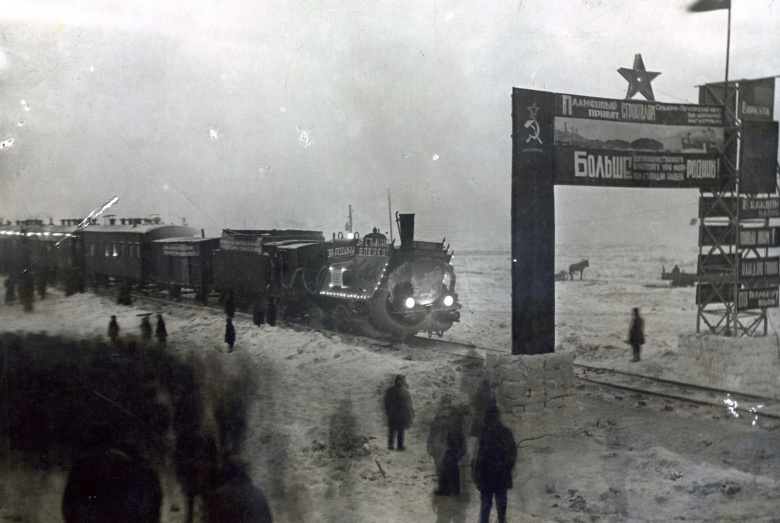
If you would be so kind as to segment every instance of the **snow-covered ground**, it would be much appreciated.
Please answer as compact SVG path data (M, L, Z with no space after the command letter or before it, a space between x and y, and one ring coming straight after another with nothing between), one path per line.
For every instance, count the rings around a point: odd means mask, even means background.
M462 494L455 498L434 496L434 464L426 449L429 429L446 395L466 413L466 429L471 424L471 402L483 372L479 362L399 344L358 342L338 335L289 327L255 326L242 314L236 319L237 341L234 353L223 348L224 318L218 311L148 302L120 308L109 296L79 295L66 298L54 292L28 315L19 306L0 307L0 330L57 334L78 339L104 337L109 315L116 314L124 336L138 334L139 314L162 312L167 320L170 353L185 359L200 361L198 380L206 396L251 375L252 388L242 389L250 406L241 456L250 463L252 480L266 495L278 522L378 522L477 521L479 494L470 482L469 466L476 438L468 437L468 454L461 463ZM504 419L521 445L509 502L509 521L775 521L780 463L772 424L731 417L727 410L697 408L582 386L561 408ZM556 283L556 350L574 352L576 361L689 381L710 380L713 371L678 350L678 337L697 330L693 288L669 288L660 279L661 265L692 271L696 253L667 248L583 246L558 247L556 272L585 257L591 260L582 280ZM462 254L455 257L463 320L445 334L445 338L511 352L510 257L508 253ZM20 460L6 456L0 487L0 515L9 521L60 522L59 505L66 472L59 464L44 474ZM406 375L416 412L405 452L388 451L380 396L398 372ZM174 473L163 463L158 466L164 488L162 522L183 522L183 499ZM630 363L630 348L625 343L631 307L641 306L648 340L641 363ZM778 368L774 331L770 337L752 343L769 372ZM753 384L749 375L740 383L748 390ZM772 325L780 324L772 310Z

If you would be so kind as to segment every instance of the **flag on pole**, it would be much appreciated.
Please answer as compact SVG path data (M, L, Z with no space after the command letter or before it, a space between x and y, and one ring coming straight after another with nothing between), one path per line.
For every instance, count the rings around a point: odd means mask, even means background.
M730 9L731 5L731 0L697 0L693 4L688 7L688 11L693 12L702 12L725 9Z

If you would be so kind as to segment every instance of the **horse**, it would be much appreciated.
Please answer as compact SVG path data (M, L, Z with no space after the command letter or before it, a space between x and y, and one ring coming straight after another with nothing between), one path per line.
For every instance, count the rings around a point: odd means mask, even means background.
M584 270L585 268L589 267L589 261L586 259L582 259L579 263L571 264L569 268L569 274L572 281L574 278L574 273L579 272L580 274L580 278L582 281Z

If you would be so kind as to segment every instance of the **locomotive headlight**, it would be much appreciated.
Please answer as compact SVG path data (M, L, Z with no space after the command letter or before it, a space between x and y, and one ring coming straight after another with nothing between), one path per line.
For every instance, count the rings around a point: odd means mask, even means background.
M415 304L415 301L413 297L407 297L404 302L404 304L406 307L406 308L410 309L414 308Z
M454 298L450 295L446 295L443 300L443 304L447 307L448 307L452 306L454 302Z

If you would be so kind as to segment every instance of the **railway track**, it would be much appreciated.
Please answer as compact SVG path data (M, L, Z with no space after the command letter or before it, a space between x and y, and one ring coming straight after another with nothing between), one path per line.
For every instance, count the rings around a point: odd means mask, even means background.
M696 405L727 409L733 416L768 418L780 421L780 400L721 388L703 386L580 363L574 363L575 375L580 382L607 388L662 398ZM506 354L510 351L476 346L472 344L427 337L422 334L408 339L403 343L412 348L435 351L454 356L484 361L486 354ZM206 306L187 299L175 303L161 296L134 295L134 299L158 303L162 305L203 310L207 309L216 312L220 309L214 305ZM359 335L333 331L325 331L356 343L362 343L368 346L390 347L397 343L389 340L380 340ZM324 331L300 324L284 324L280 326L301 330ZM237 311L236 315L250 321L251 315Z

